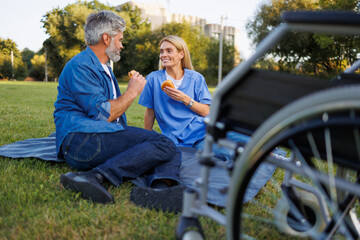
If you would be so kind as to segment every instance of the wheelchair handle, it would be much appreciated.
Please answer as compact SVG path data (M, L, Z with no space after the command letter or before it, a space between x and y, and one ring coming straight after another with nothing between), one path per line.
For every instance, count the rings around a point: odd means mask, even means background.
M281 21L288 23L293 23L314 24L330 24L339 25L360 26L360 14L354 12L348 11L292 11L284 12L281 17Z

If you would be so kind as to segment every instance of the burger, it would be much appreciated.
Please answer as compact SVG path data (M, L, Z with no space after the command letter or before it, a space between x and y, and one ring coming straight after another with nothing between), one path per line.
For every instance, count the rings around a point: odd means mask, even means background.
M161 86L161 89L164 90L164 87L168 87L175 88L175 87L172 81L171 80L167 80L163 82Z
M128 72L128 76L131 78L136 71L134 70L130 70L132 71Z

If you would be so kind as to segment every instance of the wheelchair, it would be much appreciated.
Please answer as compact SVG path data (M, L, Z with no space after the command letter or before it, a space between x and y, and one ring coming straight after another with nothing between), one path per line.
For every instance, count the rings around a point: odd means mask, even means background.
M201 164L201 176L195 183L200 190L189 189L184 192L183 209L176 230L176 239L205 239L205 234L198 217L207 217L226 227L226 239L295 239L299 238L318 239L360 239L360 224L359 220L360 208L359 200L360 192L360 114L360 77L356 72L360 65L360 61L355 62L352 66L336 77L328 81L313 77L255 68L255 63L260 59L289 32L300 32L330 34L360 35L360 15L352 12L314 12L299 11L282 13L282 23L277 27L260 43L252 56L231 71L216 89L207 123L207 130L204 147L198 159ZM227 192L227 204L223 213L207 203L207 195L210 170L217 166L212 149L215 143L228 148L234 152L234 165L227 168L231 179ZM264 163L276 166L275 171L268 182L250 202L244 203L249 183L256 180L256 172ZM226 139L226 134L231 131L251 136L251 140L244 145ZM287 158L277 158L272 153L279 146L287 152Z

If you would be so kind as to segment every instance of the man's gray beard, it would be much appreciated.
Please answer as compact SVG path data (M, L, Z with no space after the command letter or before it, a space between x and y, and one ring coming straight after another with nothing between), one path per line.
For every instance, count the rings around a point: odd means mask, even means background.
M105 51L106 55L110 58L109 59L115 63L119 61L121 58L121 56L117 54L116 53L116 49L113 44L113 43L112 41L110 45L108 48L107 47Z

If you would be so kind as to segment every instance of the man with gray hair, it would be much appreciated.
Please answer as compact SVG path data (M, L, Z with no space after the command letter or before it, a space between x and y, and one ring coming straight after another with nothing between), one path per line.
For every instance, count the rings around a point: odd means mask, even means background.
M58 95L55 104L54 119L56 127L56 148L58 157L63 157L68 165L81 172L70 172L60 176L60 182L66 189L70 189L80 193L86 199L101 203L111 203L115 200L103 185L107 182L119 187L124 181L146 175L150 188L161 189L179 185L179 172L181 157L181 153L170 139L156 132L134 127L127 126L125 112L136 98L142 91L146 83L145 78L136 71L129 81L126 91L121 94L114 74L108 64L109 59L115 62L120 61L120 53L123 47L122 43L125 26L125 21L115 13L111 11L104 10L89 15L86 22L85 31L86 50L73 57L65 66L59 78Z

